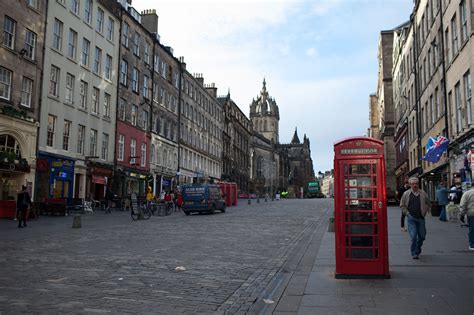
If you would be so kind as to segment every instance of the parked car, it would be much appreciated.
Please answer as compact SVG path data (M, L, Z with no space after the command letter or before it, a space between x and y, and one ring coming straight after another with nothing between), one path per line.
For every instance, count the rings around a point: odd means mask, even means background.
M223 213L225 213L225 204L220 187L218 185L208 184L195 184L191 185L186 185L182 186L183 206L183 210L186 215L188 215L193 212L206 212L214 214L216 210L220 210Z

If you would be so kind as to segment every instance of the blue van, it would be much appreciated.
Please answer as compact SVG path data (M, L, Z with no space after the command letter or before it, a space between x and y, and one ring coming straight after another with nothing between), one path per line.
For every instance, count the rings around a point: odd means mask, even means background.
M188 215L193 212L206 212L214 214L216 210L220 210L223 213L225 213L225 204L220 187L218 185L208 184L195 184L191 185L186 185L182 186L183 206L183 210L186 215Z

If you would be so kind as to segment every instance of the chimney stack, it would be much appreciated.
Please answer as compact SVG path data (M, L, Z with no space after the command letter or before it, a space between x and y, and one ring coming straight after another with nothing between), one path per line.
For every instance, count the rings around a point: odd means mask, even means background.
M158 16L155 9L148 9L141 12L141 21L143 26L150 32L156 35L158 34Z

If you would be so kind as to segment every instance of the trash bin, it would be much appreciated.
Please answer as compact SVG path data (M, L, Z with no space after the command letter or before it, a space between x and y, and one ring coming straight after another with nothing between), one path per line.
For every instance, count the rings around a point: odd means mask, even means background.
M439 217L440 213L440 209L437 203L437 201L431 201L431 215L434 217Z

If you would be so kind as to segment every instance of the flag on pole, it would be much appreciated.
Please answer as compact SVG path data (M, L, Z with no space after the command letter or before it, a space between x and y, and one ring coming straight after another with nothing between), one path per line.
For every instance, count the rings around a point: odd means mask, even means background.
M438 136L437 138L429 137L428 141L427 142L426 153L424 157L422 159L430 162L435 163L439 161L441 157L441 156L447 149L449 144L449 140L446 137L442 136Z

